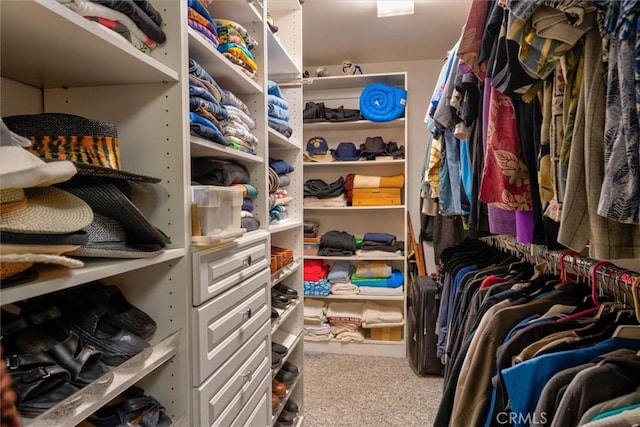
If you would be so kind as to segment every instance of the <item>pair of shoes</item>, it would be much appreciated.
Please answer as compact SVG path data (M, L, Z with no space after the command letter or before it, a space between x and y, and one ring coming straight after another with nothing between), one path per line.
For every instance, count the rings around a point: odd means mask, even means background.
M283 355L274 351L272 351L272 362L271 367L272 369L276 369L281 366Z
M272 288L275 290L279 292L284 295L290 299L297 299L298 297L298 292L294 289L285 285L282 283L278 283Z
M70 373L47 354L43 352L27 355L14 354L7 357L7 365L13 390L16 394L16 407L24 417L33 418L41 414L78 391L80 389L69 382L71 378Z
M303 111L303 122L312 122L327 121L325 113L325 106L323 102L318 103L312 102L307 102Z
M272 308L276 308L285 309L290 305L290 299L286 296L272 289L271 292L271 304Z
M277 310L274 309L276 308L271 308L271 320L279 319L280 315Z
M286 396L287 390L287 388L285 384L274 379L272 381L272 393L281 398L282 397Z
M284 409L289 412L292 413L298 413L299 411L299 407L295 401L292 400L294 399L289 399L286 403Z
M272 410L276 411L280 404L280 400L278 396L274 393L272 393Z
M142 338L149 338L157 328L156 322L147 314L129 302L118 287L114 285L106 285L99 282L94 282L73 290L81 301L90 306L103 306L108 315L110 320L113 324Z
M292 373L288 371L282 369L280 370L279 370L275 378L278 381L283 383L287 386L290 386L295 382L296 376Z
M278 418L278 422L283 425L292 425L294 422L296 417L297 416L285 410L283 410L279 416Z
M164 427L168 427L172 425L172 420L165 412L165 408L152 396L144 394L144 390L136 386L132 386L121 395L105 406L99 409L82 423L81 426L94 426L98 427L119 426Z
M109 368L101 361L102 353L91 346L87 346L83 344L75 333L65 330L57 321L53 320L37 326L29 326L19 333L16 343L18 350L25 355L34 355L40 353L46 353L58 364L69 372L70 376L69 382L73 385L80 388L90 384L110 372Z
M282 369L292 373L292 374L296 376L299 374L299 370L297 366L294 364L288 361L287 361L283 364Z
M89 294L91 289L99 291L105 288L103 284L90 284L91 288L85 290L77 289L72 289L56 292L32 299L26 304L18 304L21 309L21 313L31 324L38 325L55 318L67 330L76 334L85 344L90 345L102 353L102 361L109 365L118 365L149 347L148 343L142 338L128 330L122 328L125 324L130 326L135 322L131 319L141 319L145 316L138 314L137 309L130 309L131 316L120 317L113 314L115 310L112 306L94 303L88 298L83 298L83 293ZM107 292L113 296L115 290L111 289ZM142 321L142 324L148 325L148 321Z
M288 348L285 346L281 344L272 341L271 345L272 349L272 351L281 355L284 356L288 354Z

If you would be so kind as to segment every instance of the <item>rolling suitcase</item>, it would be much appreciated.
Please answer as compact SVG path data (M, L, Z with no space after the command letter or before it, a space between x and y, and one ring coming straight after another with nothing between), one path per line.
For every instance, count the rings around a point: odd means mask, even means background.
M436 375L441 377L444 373L444 366L436 353L437 337L435 331L436 322L438 314L440 299L437 282L431 277L422 275L417 277L411 284L408 317L409 351L409 364L418 376Z

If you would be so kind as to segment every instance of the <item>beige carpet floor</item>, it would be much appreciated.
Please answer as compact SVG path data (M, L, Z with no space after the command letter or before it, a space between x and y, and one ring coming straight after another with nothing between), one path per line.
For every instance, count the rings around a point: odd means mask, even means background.
M432 425L441 397L443 382L442 377L419 377L412 371L407 359L383 357L342 355L322 353L305 352L304 365L304 427L423 427Z

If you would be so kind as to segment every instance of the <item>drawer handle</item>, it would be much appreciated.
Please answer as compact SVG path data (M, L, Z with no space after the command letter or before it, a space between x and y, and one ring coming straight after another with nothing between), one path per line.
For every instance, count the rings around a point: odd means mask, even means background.
M250 254L243 262L242 265L245 266L251 266L252 262L252 258Z
M244 374L242 375L243 381L243 383L249 382L252 378L252 373L251 369Z
M245 321L250 319L252 315L252 311L251 309L247 309L246 311L242 313L242 320Z

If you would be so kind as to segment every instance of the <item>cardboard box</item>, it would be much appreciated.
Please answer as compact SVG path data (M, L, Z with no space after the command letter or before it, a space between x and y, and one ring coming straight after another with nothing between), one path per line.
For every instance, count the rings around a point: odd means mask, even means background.
M402 341L403 326L399 326L395 327L371 328L370 331L370 339L374 340L389 341Z
M355 189L353 189L352 206L375 206L398 205L402 205L401 194L401 188L365 188L359 189Z

